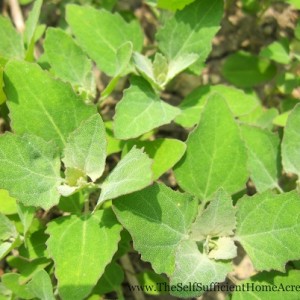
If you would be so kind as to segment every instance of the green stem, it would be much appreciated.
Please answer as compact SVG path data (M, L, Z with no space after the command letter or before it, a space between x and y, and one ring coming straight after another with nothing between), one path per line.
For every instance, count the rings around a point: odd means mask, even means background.
M112 93L120 78L121 77L117 76L113 78L112 79L106 87L101 94L101 96L99 102L100 105L103 104L103 103L108 96Z

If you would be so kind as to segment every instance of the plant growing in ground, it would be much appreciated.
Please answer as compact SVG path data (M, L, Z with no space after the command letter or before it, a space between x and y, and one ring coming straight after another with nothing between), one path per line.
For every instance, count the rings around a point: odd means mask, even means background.
M247 281L256 284L297 284L299 280L300 236L298 179L300 174L300 106L292 93L298 82L297 76L299 27L295 30L295 39L275 41L257 55L241 52L230 55L223 65L222 74L229 82L241 88L250 88L272 79L276 82L268 97L279 94L287 98L280 107L281 114L275 108L265 109L254 92L226 85L207 85L196 88L177 107L162 100L163 93L175 77L185 71L199 76L211 50L212 40L219 30L224 8L222 0L147 1L162 22L157 29L154 53L143 50L144 33L137 20L126 21L121 15L108 10L71 4L66 7L67 30L47 27L42 45L45 53L37 59L34 54L35 46L46 28L38 24L42 1L36 0L26 22L26 29L22 35L15 30L9 19L0 17L0 87L1 115L11 129L0 135L0 257L5 263L6 273L1 276L0 299L56 299L89 299L115 291L120 299L124 298L122 287L125 270L130 284L147 283L154 287L152 293L166 292L182 298L202 296L205 287L224 282L232 268L232 261L237 255L237 246L243 247L259 274ZM102 120L101 110L121 79L127 77L130 81L115 109L113 120ZM143 260L150 263L154 272L145 272L137 279L126 269L131 242ZM172 122L190 131L186 142L171 138L155 138L158 128ZM111 78L107 86L97 95L95 68ZM232 299L266 299L264 292L233 292ZM159 179L172 167L179 188L172 189ZM296 290L287 292L278 291L274 297L295 299L299 297ZM106 157L120 152L122 157L112 169ZM247 183L255 187L256 193L248 197ZM177 12L159 11L155 6Z

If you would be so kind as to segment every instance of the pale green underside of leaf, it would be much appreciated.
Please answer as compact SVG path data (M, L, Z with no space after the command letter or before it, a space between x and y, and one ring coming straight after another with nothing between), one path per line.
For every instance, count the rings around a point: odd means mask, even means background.
M149 131L162 125L170 123L181 111L177 108L172 106L162 101L152 88L148 82L141 78L137 77L133 77L131 81L131 85L124 93L123 97L116 107L116 113L114 119L114 133L117 138L122 139L128 139L137 137Z
M47 141L54 140L61 150L65 147L67 136L76 129L80 124L84 120L96 113L95 107L84 104L81 98L74 93L70 85L62 82L51 77L49 73L41 69L38 65L26 62L18 61L11 61L6 65L4 74L5 90L8 99L7 104L9 108L13 131L18 134L27 133L31 133L41 137Z
M217 237L228 236L232 235L235 228L236 223L235 216L236 211L232 203L231 197L223 190L219 190L213 197L207 208L200 214L197 217L191 228L191 237L193 240L200 241L206 239L207 236L213 237Z
M36 206L41 207L47 210L59 202L59 195L57 189L61 182L60 173L60 161L53 143L48 143L40 138L34 136L28 135L22 137L8 133L0 137L0 187L8 190L11 196L15 198L23 204L27 206Z
M299 259L300 257L299 249L300 245L300 224L299 220L300 204L300 195L295 191L277 195L267 192L250 197L245 197L238 201L237 208L237 222L236 239L240 242L252 261L256 270L260 271L265 270L276 270L285 272L285 265L287 261Z
M282 161L283 167L285 171L297 174L299 178L300 176L300 130L299 132L300 124L300 105L298 104L292 111L289 116L287 122L286 126L284 130L284 134L282 144Z
M258 192L263 192L269 189L278 187L277 179L279 174L278 165L279 151L279 147L280 141L278 135L266 130L260 128L243 125L241 128L241 132L247 148L248 150L248 169L251 178L254 183L256 188Z
M157 139L153 141L130 141L126 143L123 149L123 153L127 153L134 145L140 148L144 148L145 151L153 161L152 169L154 177L154 180L158 179L161 175L173 167L181 158L183 156L186 149L186 144L178 140L174 139Z
M8 18L4 18L3 16L0 16L0 41L1 39L0 48L0 56L1 56L7 59L12 58L23 58L24 56L24 52L23 41L21 36L16 30L13 26Z
M151 168L152 166L152 160L140 149L133 147L129 152L117 165L103 183L101 187L101 193L97 205L101 204L103 201L116 198L122 195L128 194L142 189L151 184L153 180L153 176Z
M213 93L218 93L223 96L227 103L227 104L235 117L239 117L248 114L256 108L259 104L255 97L248 95L243 91L230 86L220 85L213 86L202 86L196 89L191 93L180 103L179 107L182 111L180 115L176 117L175 122L185 127L191 127L199 123L201 116L202 111L206 103L208 97Z
M165 273L169 275L173 273L175 265L175 252L177 247L181 240L188 239L189 229L197 213L198 202L192 196L173 191L169 188L161 184L155 184L143 190L126 196L122 196L113 202L113 207L118 219L129 232L133 239L135 249L141 253L142 259L151 263L156 273Z
M62 30L57 28L48 28L44 44L45 54L53 72L57 76L63 80L71 83L73 87L83 89L93 95L95 92L95 84L92 72L92 62L75 42L72 37ZM57 47L59 44L59 50Z
M241 282L241 284L244 284L245 290L248 282L251 286L253 283L257 288L258 291L256 291L254 286L254 291L249 290L237 291L233 293L232 300L283 300L281 299L297 300L299 297L299 291L291 291L292 285L296 286L299 284L300 276L300 270L289 270L288 274L284 274L277 272L264 272L254 276L249 279L249 280ZM273 285L276 285L278 289L281 287L287 289L284 291L276 291L272 292ZM259 289L262 290L263 285L266 291L259 291Z
M198 248L196 242L189 240L183 240L179 245L176 252L176 264L175 271L171 277L170 281L170 285L174 286L178 284L186 285L190 285L192 288L194 283L199 283L210 286L217 282L222 282L225 280L226 276L232 269L231 263L225 262L217 262L214 260L209 259L206 255L201 253ZM171 294L175 296L184 298L195 297L200 296L204 292L191 289L188 291L172 291Z
M191 132L187 141L187 151L183 158L175 167L175 176L179 185L185 190L197 196L203 200L207 200L221 187L230 194L237 192L244 188L248 177L248 173L246 167L247 156L244 144L240 136L239 129L223 97L218 94L213 94L208 98L207 103L202 113L201 120L195 130Z
M24 206L20 201L18 204L17 202L17 207L18 215L22 224L23 228L23 236L25 237L32 223L35 216L36 208L31 206Z
M122 228L117 222L111 209L98 211L91 215L87 215L80 217L72 215L72 216L58 218L48 224L47 232L50 236L47 242L48 252L53 259L55 264L55 275L58 280L58 287L59 293L62 299L82 300L89 294L101 276L104 272L106 266L111 260L114 254L117 250L117 245L120 239L120 232Z
M199 71L199 66L204 62L211 50L212 39L219 29L219 24L221 20L223 12L223 1L219 0L203 0L199 1L196 1L185 8L181 11L176 12L175 17L167 20L165 24L158 32L156 36L160 50L165 54L170 61L180 56L194 53L200 56L196 64L191 67L195 72Z
M114 76L118 67L116 57L117 49L123 44L128 41L132 42L134 52L135 51L141 51L143 44L143 35L139 24L135 21L128 23L118 14L113 14L105 10L97 10L91 7L85 7L74 5L67 5L67 21L71 28L79 44L82 48L96 63L100 70L111 76Z
M100 115L99 114L95 114L80 125L69 137L64 152L63 162L67 168L72 168L81 170L94 181L100 177L104 171L106 156L106 149L107 145L104 124Z
M220 237L216 242L215 248L210 251L208 255L209 259L222 260L229 260L235 258L237 255L237 248L232 238L228 237Z

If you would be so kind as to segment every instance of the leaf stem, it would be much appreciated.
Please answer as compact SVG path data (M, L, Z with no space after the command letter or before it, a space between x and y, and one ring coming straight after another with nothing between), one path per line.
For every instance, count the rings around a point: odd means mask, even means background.
M127 253L120 258L120 261L124 269L128 283L132 286L138 286L140 285L135 275L135 271L128 255ZM144 296L143 292L136 289L135 288L132 292L135 300L145 300L145 296Z

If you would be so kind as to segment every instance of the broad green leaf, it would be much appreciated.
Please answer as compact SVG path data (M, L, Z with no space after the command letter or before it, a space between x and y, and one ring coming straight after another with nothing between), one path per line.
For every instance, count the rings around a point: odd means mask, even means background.
M106 268L104 273L93 290L92 293L93 294L103 295L107 293L115 291L119 291L121 288L122 283L124 279L124 272L121 266L115 262L111 262Z
M152 183L153 177L151 168L152 164L152 160L141 150L134 147L129 152L117 165L105 180L101 187L101 193L97 205L100 205L103 201L116 198L122 195L128 194L144 188Z
M300 258L299 248L300 246L300 225L299 221L300 203L300 195L295 191L277 195L267 192L250 197L247 196L238 201L237 208L237 219L236 240L239 241L253 262L255 269L259 271L266 270L276 270L284 272L286 262L290 260L296 260Z
M49 259L45 258L38 258L33 260L29 260L26 258L19 256L7 256L6 260L8 264L11 268L13 268L17 269L20 274L19 280L18 280L20 284L24 284L28 282L34 275L36 273L44 269L53 262Z
M142 259L151 263L156 273L165 273L169 275L173 273L175 265L175 252L177 247L182 240L188 239L189 229L197 213L198 202L192 196L174 191L162 184L155 184L147 188L138 192L125 196L121 197L113 202L113 207L118 219L129 232L133 239L134 248L141 253Z
M8 274L4 274L1 278L3 285L7 288L12 291L14 295L21 299L30 299L34 298L35 295L33 294L27 285L21 284L19 283L19 279L21 275L16 273L6 273Z
M55 300L54 294L53 293L53 289L51 280L48 274L45 270L40 270L39 272L35 273L28 285L28 287L32 294L39 299L44 300Z
M226 80L231 83L243 88L256 86L272 79L276 74L276 67L267 59L252 55L244 51L240 51L228 56L224 64L222 69L222 73Z
M156 36L159 48L166 56L169 62L190 54L196 54L200 56L196 63L191 67L193 71L198 72L202 64L206 59L212 48L211 44L213 38L219 29L219 24L221 20L223 12L223 1L219 0L202 0L200 1L196 1L183 9L182 11L178 11L173 18L168 19L162 28L158 32Z
M33 7L29 14L28 18L26 21L24 35L24 41L27 48L26 58L31 57L29 58L33 58L35 38L35 34L37 27L42 5L43 4L43 0L35 0Z
M25 237L25 242L26 246L25 248L24 244L18 249L21 256L28 258L31 261L37 258L45 257L46 255L46 241L48 237L44 232L44 229L40 229L40 230L33 232L29 237Z
M116 107L116 112L114 120L114 133L117 139L128 139L137 137L155 128L169 123L180 113L179 109L168 104L161 100L154 90L152 88L148 82L141 78L137 77L133 77L131 81L131 85L124 93L123 97Z
M12 198L6 190L0 189L0 213L7 215L16 214L17 212L17 208L16 199Z
M117 64L116 52L119 47L126 42L130 41L132 43L134 51L141 51L143 44L143 35L139 24L135 21L128 23L118 14L113 14L105 10L97 10L91 7L85 7L74 5L67 5L67 21L71 28L79 44L82 48L96 63L100 70L113 77L118 67Z
M175 122L185 127L191 127L199 123L201 117L201 113L206 103L208 97L213 93L218 93L222 95L225 99L228 105L234 116L239 117L249 113L255 109L259 104L257 100L254 96L246 94L244 91L237 89L233 87L222 85L218 85L214 86L202 86L196 89L191 93L180 103L179 107L182 111L180 115L176 117Z
M105 134L105 128L101 117L99 114L95 114L81 124L74 132L69 135L66 146L64 150L64 156L63 161L66 167L78 169L82 171L94 181L100 177L104 171L106 155L106 150L107 144Z
M159 8L173 10L182 9L187 5L195 1L196 0L158 0L157 3L157 5Z
M186 149L185 143L175 139L157 139L153 141L130 141L126 143L123 149L123 153L127 153L134 145L140 148L144 148L145 151L153 161L152 169L154 177L154 180L158 179L160 176L173 167L182 157Z
M109 209L104 211L98 211L91 215L62 217L54 220L48 224L47 232L50 236L47 242L48 252L53 259L55 264L55 275L58 281L58 287L59 293L62 299L75 299L82 300L89 294L101 276L104 272L106 266L111 260L114 254L117 250L117 245L120 238L121 225L118 224L112 211Z
M184 240L179 245L176 252L176 266L173 275L171 276L170 285L175 286L180 285L184 286L186 285L192 287L192 288L185 290L179 288L176 290L171 292L172 295L183 298L198 297L204 293L203 289L198 288L197 283L201 283L203 287L205 285L213 287L215 283L224 281L227 275L232 269L231 263L212 260L205 254L201 253L198 248L196 242L189 240Z
M68 135L76 129L84 119L85 120L96 112L95 107L84 104L81 98L74 93L70 85L54 79L47 72L42 70L38 65L26 62L18 61L11 61L6 66L4 75L5 91L8 99L7 104L10 111L10 117L12 121L12 127L15 133L21 134L24 133L32 133L43 138L48 141L52 140L56 142L60 150L64 148Z
M286 274L278 272L263 272L256 275L252 277L248 280L241 282L241 286L237 286L237 289L243 285L244 285L244 290L238 290L234 292L232 296L232 300L283 300L281 299L297 300L299 297L299 292L295 287L293 290L292 285L294 285L294 287L298 286L300 278L300 270L289 270ZM250 286L252 290L246 290L247 284ZM264 287L264 290L261 288Z
M72 37L62 30L58 28L48 28L47 30L44 44L45 54L54 74L63 80L71 83L74 88L80 91L84 90L91 95L95 95L95 84L92 72L92 62L75 42ZM59 44L59 50L57 47Z
M23 226L23 233L24 237L25 237L33 221L34 215L35 217L36 208L31 206L25 206L21 203L18 203L17 208L19 217Z
M293 6L297 9L300 9L300 5L299 0L286 0L286 2L287 2Z
M300 158L299 154L300 148L300 130L299 132L300 124L300 106L298 103L295 107L290 114L288 118L286 126L285 126L281 149L282 153L282 161L283 167L285 171L297 174L300 178Z
M17 58L22 59L24 56L24 52L23 41L21 36L16 30L13 26L8 18L4 18L3 16L0 16L0 42L1 40L0 47L0 56L7 59L13 58Z
M265 48L261 50L260 55L262 57L268 58L279 63L284 64L288 64L291 60L290 56L289 55L289 45L287 41L286 40L282 40L280 41L276 41L272 43Z
M257 190L260 193L273 188L279 188L278 183L278 178L280 174L280 167L278 166L280 141L278 135L271 132L267 130L262 129L258 127L254 127L246 125L242 125L241 128L241 132L247 148L248 150L248 169L251 178L254 183Z
M30 135L21 137L7 132L5 135L0 136L0 187L9 191L10 195L26 206L39 206L46 210L59 203L59 195L57 189L61 182L60 173L60 161L53 143L46 142L40 138Z
M223 97L218 94L213 94L207 99L207 103L203 111L199 124L193 132L191 132L187 141L187 150L181 161L175 167L175 176L179 185L185 190L195 195L204 201L210 198L221 186L227 192L231 194L240 191L245 186L248 176L246 165L247 156L244 144L240 136L239 129Z
M235 228L236 223L235 216L236 211L232 203L231 197L223 190L219 190L213 197L207 208L202 212L200 212L191 227L191 238L196 241L204 240L208 237L217 237L228 236L233 235L233 231Z

